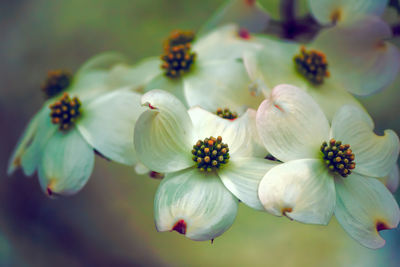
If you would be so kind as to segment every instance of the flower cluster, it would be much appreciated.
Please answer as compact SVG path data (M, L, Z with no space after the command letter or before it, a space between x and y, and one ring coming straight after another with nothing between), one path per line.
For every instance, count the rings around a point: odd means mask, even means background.
M388 42L391 28L378 16L385 10L386 1L351 0L347 1L308 1L312 16L323 26L312 41L304 44L273 38L267 34L269 17L256 1L232 0L196 34L191 31L174 30L161 47L161 56L145 60L132 66L123 63L120 56L108 53L97 56L85 63L74 75L65 71L50 71L42 89L46 95L45 104L28 125L10 160L8 174L20 167L28 177L37 171L43 191L50 197L75 194L86 184L93 170L95 154L112 161L135 166L136 172L161 180L155 196L154 211L157 231L175 231L193 240L212 240L227 231L234 222L240 202L254 209L304 223L326 225L333 215L349 235L364 246L371 248L381 248L385 242L379 234L381 230L396 228L400 219L399 207L392 194L399 184L398 156L399 152L399 137L391 130L386 130L382 136L375 135L373 120L354 95L369 95L390 85L400 70L400 54L397 48Z

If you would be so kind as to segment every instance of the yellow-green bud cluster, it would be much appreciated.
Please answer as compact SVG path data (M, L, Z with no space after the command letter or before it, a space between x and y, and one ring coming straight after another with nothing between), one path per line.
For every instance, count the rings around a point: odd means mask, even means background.
M227 108L224 109L218 108L216 112L217 115L222 118L232 120L236 119L238 116L236 112L232 112Z
M325 163L330 171L335 172L339 174L343 177L346 177L351 174L353 169L354 169L356 164L354 163L355 156L351 149L350 150L350 145L346 144L342 144L342 142L331 139L329 143L325 142L321 145L321 151L323 154L323 159Z
M193 159L196 163L197 168L201 171L206 171L210 172L213 170L219 169L224 164L228 163L230 157L229 154L229 149L227 144L222 143L222 137L218 136L217 138L213 137L205 138L203 141L199 140L193 147L192 153L193 155Z
M300 53L294 57L294 61L296 69L303 76L314 85L318 85L323 83L325 78L329 77L330 75L327 62L326 57L323 53L319 51L313 50L306 51L305 47L301 47Z
M72 100L69 96L68 93L64 93L62 97L57 101L49 106L50 110L51 108L50 116L53 124L59 124L59 130L64 131L68 130L76 121L81 114L81 109L80 111L81 104L80 100L75 96Z
M161 56L161 59L163 62L161 66L165 71L165 75L170 78L177 78L181 76L185 73L189 71L194 62L197 54L191 51L191 43L194 39L194 33L187 31L174 31L168 39L164 43L164 52Z
M45 81L42 85L41 87L47 98L50 98L60 93L69 87L71 83L72 79L72 75L70 72L62 70L52 70L47 73L47 77Z

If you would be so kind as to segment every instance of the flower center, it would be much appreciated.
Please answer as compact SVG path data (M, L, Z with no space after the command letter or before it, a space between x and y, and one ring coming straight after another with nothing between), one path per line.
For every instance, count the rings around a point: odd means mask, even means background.
M232 120L236 119L238 116L236 112L233 112L231 111L227 108L224 109L218 108L216 112L217 115L222 118Z
M323 159L325 163L330 171L335 172L339 174L343 177L346 177L351 174L351 170L355 168L356 163L354 162L355 156L351 149L350 150L350 145L346 144L342 144L342 142L331 139L329 143L325 142L321 145L321 151L323 155Z
M71 83L72 79L72 75L70 72L62 70L53 70L48 72L47 77L45 81L42 85L42 90L45 94L47 98L50 98L58 94L68 88Z
M76 121L81 114L81 104L80 100L75 96L72 100L69 96L68 93L64 93L62 97L57 101L49 106L50 110L51 108L50 116L53 124L59 124L59 130L64 131L68 130Z
M324 79L330 76L328 69L328 64L325 56L321 51L311 50L307 51L304 47L301 47L300 54L296 55L294 59L295 66L297 71L313 84L316 85L322 84L324 81Z
M175 31L172 31L168 39L165 40L164 45L164 50L169 50L170 47L178 45L184 45L188 43L190 43L195 39L195 35L193 31L173 30Z
M227 144L222 143L222 137L220 136L217 138L211 136L211 137L203 139L203 141L199 140L193 147L192 153L193 155L193 159L196 163L197 168L201 171L206 171L210 172L213 170L219 169L224 164L228 163L230 157L229 154L229 149Z
M165 75L170 78L176 78L181 76L185 73L189 71L194 62L197 54L191 51L191 43L194 39L194 33L189 31L173 31L170 36L164 43L164 52L161 56L161 59L163 62L161 66L165 71Z

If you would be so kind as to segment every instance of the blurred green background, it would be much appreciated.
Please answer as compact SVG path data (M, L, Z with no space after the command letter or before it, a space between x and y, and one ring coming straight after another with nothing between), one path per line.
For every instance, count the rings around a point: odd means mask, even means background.
M185 0L144 1L118 0L2 0L0 6L0 126L0 266L130 266L135 265L224 266L400 266L400 230L381 232L388 244L382 249L375 251L364 248L350 238L333 218L328 227L309 226L255 211L241 205L236 221L232 228L212 244L208 242L195 242L175 233L157 233L153 221L153 197L159 181L143 176L136 176L131 168L107 162L97 157L95 170L88 184L79 194L67 198L49 199L41 192L36 176L25 178L20 170L11 177L6 177L6 166L12 150L30 117L41 107L43 100L40 86L48 70L62 68L74 71L88 58L102 51L113 50L124 53L133 62L146 57L160 54L162 41L174 28L198 29L224 0L189 1ZM378 130L391 128L400 134L399 90L400 78L396 83L386 90L374 96L362 99L375 120ZM276 19L279 15L279 0L260 1ZM300 2L302 12L306 12L304 1Z

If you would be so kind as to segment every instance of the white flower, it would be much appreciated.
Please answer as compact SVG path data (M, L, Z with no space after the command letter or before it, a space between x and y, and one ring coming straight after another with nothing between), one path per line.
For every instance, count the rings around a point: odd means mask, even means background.
M80 69L70 83L65 83L65 77L53 74L45 87L49 91L57 93L46 101L43 107L32 119L20 140L10 160L8 174L13 173L17 167L21 167L26 175L31 176L37 169L42 190L49 195L67 195L76 193L85 185L93 169L95 152L108 159L124 164L131 165L137 162L132 140L134 123L144 108L140 106L140 95L131 91L126 87L115 91L113 72L109 70L118 61L114 55L104 54L91 60Z
M375 179L387 175L393 167L397 159L399 151L399 139L393 131L387 129L382 137L373 133L374 124L366 112L354 106L343 106L334 116L331 127L322 111L309 95L297 88L289 85L280 85L273 89L271 95L261 104L257 113L257 126L260 136L269 152L284 163L271 169L260 182L259 197L266 210L277 216L284 215L299 222L318 224L328 224L333 213L339 222L349 235L368 248L379 248L386 242L379 236L378 231L397 227L400 217L399 207L392 195L382 183Z
M135 148L140 160L145 166L154 171L166 174L156 193L155 200L155 222L158 231L170 231L175 230L193 240L210 240L220 235L232 225L237 211L238 199L250 207L263 210L257 194L259 181L269 169L278 163L261 158L252 157L254 152L250 132L255 130L255 111L250 109L240 117L233 120L221 118L198 107L191 108L188 112L182 103L172 95L162 90L154 90L143 95L141 102L149 108L139 118L135 126L134 139Z
M198 105L214 113L218 107L227 107L241 114L247 107L257 108L263 99L250 94L248 88L250 81L242 62L239 61L244 51L260 49L260 45L250 40L241 39L238 35L239 27L232 25L227 25L216 29L195 41L190 33L181 31L173 32L166 45L162 61L158 58L148 59L134 67L132 78L129 78L129 68L124 76L133 81L139 89L145 92L155 89L162 89L172 94L182 101L188 107ZM132 80L141 81L138 85ZM138 73L142 78L136 79Z
M387 86L395 79L400 67L400 54L397 48L384 40L391 35L388 25L378 18L374 17L369 17L362 20L358 20L349 26L338 26L321 31L314 41L309 44L303 46L299 44L285 41L278 41L266 38L258 38L259 42L264 44L264 49L251 53L247 52L244 56L244 62L252 80L265 83L267 88L272 88L280 84L292 84L308 92L323 109L330 120L338 108L345 104L359 105L358 101L347 92L359 95L368 95Z
M325 25L334 24L350 24L359 19L366 16L378 16L382 15L388 3L388 0L308 0L309 6L312 14L316 20L320 23Z

